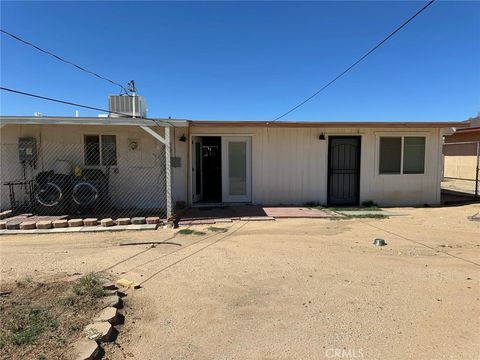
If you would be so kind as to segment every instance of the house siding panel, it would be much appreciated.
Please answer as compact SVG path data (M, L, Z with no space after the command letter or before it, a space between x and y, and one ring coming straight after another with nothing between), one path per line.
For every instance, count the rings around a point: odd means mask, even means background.
M441 146L439 129L425 128L408 129L370 128L309 128L245 127L198 127L192 126L191 131L192 135L252 135L252 172L253 202L266 205L287 204L294 204L298 205L313 202L323 204L327 203L328 140L319 140L319 135L323 132L326 136L339 135L354 135L361 136L360 203L369 199L382 206L437 204L440 202ZM426 135L425 174L393 175L378 175L378 138L379 134L385 134L402 136L407 135Z
M115 205L121 207L139 206L152 207L158 206L159 202L165 203L165 199L151 197L159 187L159 172L164 169L159 167L158 154L164 154L161 144L150 135L137 126L104 126L50 125L5 125L0 129L1 148L0 179L1 183L23 178L23 169L18 159L18 138L23 137L35 137L37 141L38 155L37 168L30 174L31 169L27 169L27 178L32 178L39 172L52 169L56 160L67 160L74 166L79 165L83 166L83 134L111 134L117 136L117 166L119 174L111 173L110 178L110 192ZM181 167L172 168L172 193L173 203L187 200L187 160L188 147L186 142L181 142L175 139L175 155L181 158ZM8 187L3 185L0 188L0 209L6 209L10 207ZM132 158L128 153L128 139L140 140L139 155ZM164 128L155 128L160 134L164 134ZM22 196L20 191L17 197Z

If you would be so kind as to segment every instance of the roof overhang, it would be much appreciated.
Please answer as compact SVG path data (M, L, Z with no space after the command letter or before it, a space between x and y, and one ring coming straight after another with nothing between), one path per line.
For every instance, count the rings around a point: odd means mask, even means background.
M462 133L480 133L480 127L469 127L471 128L466 128L458 129L457 132Z
M79 117L21 116L0 116L0 126L11 124L24 125L91 125L114 126L176 127L260 127L297 128L340 128L344 127L357 128L464 128L468 128L469 124L468 122L389 122L367 122L347 121L329 122L307 121L300 122L284 121L225 121L203 120L165 119L157 119L102 117Z
M31 117L19 116L0 116L0 126L12 124L23 125L91 125L114 126L138 126L155 127L159 126L164 127L188 127L188 121L184 120L156 119L129 118L103 117L55 117L35 116Z
M311 121L299 122L277 121L190 121L190 126L201 127L267 127L290 128L340 128L344 127L359 128L439 128L462 127L468 127L468 123L462 122L356 122L352 121L326 122L317 122Z

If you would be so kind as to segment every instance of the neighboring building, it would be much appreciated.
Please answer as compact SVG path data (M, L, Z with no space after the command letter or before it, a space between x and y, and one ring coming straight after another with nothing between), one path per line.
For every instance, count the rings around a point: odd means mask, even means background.
M126 118L33 117L2 116L0 120L1 131L1 184L20 179L34 180L38 184L38 173L53 170L71 177L75 167L100 170L107 175L100 182L108 183L108 203L116 209L166 209L171 201L174 206L223 203L246 203L276 205L304 204L357 205L368 200L384 206L440 204L440 183L442 175L442 141L445 129L465 125L460 122L290 122L224 121L149 120ZM33 193L25 196L26 185L19 181L16 186L16 200L43 196L35 183ZM88 186L78 184L82 178L78 176L72 180L77 199L88 196ZM6 185L2 185L0 208L10 208L10 193ZM66 186L62 202L71 197L71 187Z
M480 116L476 116L478 117L471 118L464 122L465 125L455 131L453 134L445 136L445 143L471 142L480 141Z
M478 169L480 152L480 116L468 120L470 127L459 128L451 135L445 136L444 140L445 144L443 148L444 162L444 179L450 179L450 185L461 185L467 192L471 192L475 190L475 181L479 181ZM456 184L452 181L458 180Z

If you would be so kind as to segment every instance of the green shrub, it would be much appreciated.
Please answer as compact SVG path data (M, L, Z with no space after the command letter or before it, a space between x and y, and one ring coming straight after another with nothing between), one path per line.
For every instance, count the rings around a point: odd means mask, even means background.
M19 280L18 280L15 282L17 286L17 287L21 287L21 288L25 287L29 284L33 282L33 279L30 277L26 277L26 278Z
M14 318L5 326L5 330L0 335L0 349L9 344L18 345L29 344L33 342L45 331L54 329L58 326L56 322L45 309L27 307L21 309L16 313Z
M182 229L178 231L178 234L185 235L191 235L189 234L198 235L205 235L206 233L201 231L197 231L190 229Z
M212 232L224 233L228 231L228 229L219 227L215 227L211 226L207 228L209 229L208 230Z
M103 289L99 275L94 273L90 273L80 278L73 286L73 290L76 295L83 296L89 296L95 298L101 297L105 295L105 291Z

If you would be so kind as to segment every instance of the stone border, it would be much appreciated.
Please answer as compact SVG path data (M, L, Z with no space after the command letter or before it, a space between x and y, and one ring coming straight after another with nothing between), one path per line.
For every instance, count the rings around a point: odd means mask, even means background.
M12 217L0 220L0 235L15 234L41 234L60 233L83 232L115 231L136 230L154 230L158 227L166 224L165 220L158 217L149 217L119 218L115 220L108 218L98 220L97 218L87 218L49 220L30 218L31 213L26 216L20 217Z
M8 210L0 212L0 220L3 219L7 218L11 216L12 216L13 212L12 210Z
M46 229L19 230L19 229L12 230L0 229L0 235L36 234L50 234L59 233L98 232L104 232L138 230L155 230L160 226L156 224L144 224L142 225L119 225L106 227L102 226L74 227L54 228Z
M99 300L103 302L104 307L83 330L82 337L73 344L73 355L76 360L91 360L96 359L100 356L102 351L101 344L104 343L114 341L118 335L118 331L114 326L124 322L124 316L119 310L123 304L123 300L120 296L120 294L124 297L128 295L123 292L119 292L117 285L107 278L102 278L102 287L107 295Z

